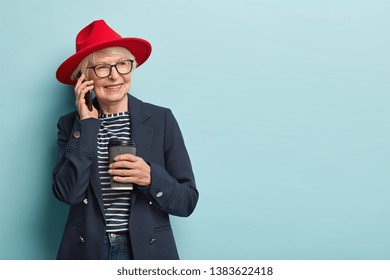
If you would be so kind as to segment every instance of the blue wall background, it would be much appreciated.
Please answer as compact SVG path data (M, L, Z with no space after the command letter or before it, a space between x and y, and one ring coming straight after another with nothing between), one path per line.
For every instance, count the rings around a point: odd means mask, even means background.
M172 109L181 125L192 160L200 193L198 208L190 218L173 218L174 229L182 259L390 259L390 253L390 161L389 91L390 73L390 2L386 0L322 0L158 1L109 0L65 1L0 0L1 60L1 81L0 123L1 127L0 164L0 259L54 259L67 213L67 206L55 200L51 190L51 172L56 156L56 123L59 116L74 109L73 89L56 81L55 72L60 63L74 52L74 39L79 30L93 20L103 18L121 35L147 38L155 48L148 62L135 72L131 92L134 96Z

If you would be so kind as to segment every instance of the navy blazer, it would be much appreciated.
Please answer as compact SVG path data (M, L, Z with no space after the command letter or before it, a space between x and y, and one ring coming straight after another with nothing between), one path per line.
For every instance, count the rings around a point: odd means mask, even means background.
M198 196L191 164L179 126L173 115L171 110L143 102L128 94L132 138L137 145L137 155L143 158L151 167L151 185L147 187L136 186L131 194L129 229L134 259L175 259L179 258L169 218L169 214L185 217L192 213L198 201ZM101 122L94 118L80 120L76 111L60 117L58 124L58 159L53 171L53 190L56 197L61 201L70 205L70 209L57 257L59 259L99 259L101 255L104 236L106 231L103 201L97 162L97 136Z

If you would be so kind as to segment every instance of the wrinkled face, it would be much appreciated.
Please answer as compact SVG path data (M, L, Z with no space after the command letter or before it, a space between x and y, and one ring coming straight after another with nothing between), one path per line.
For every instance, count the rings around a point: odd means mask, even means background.
M115 67L111 67L111 72L109 76L102 78L97 77L93 69L87 67L86 74L86 79L94 81L94 91L98 100L100 104L116 104L122 102L127 102L127 94L129 93L131 85L131 76L132 72L125 74L120 74ZM88 66L104 65L105 64L112 65L122 61L130 59L118 53L113 53L106 50L102 50L95 53L93 57L93 62L90 62ZM97 70L99 68L94 68Z

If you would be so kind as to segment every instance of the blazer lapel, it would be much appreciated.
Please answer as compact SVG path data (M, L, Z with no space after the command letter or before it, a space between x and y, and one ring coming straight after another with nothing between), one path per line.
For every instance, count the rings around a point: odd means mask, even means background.
M132 140L136 143L136 152L137 156L142 157L146 162L149 155L151 148L154 130L150 127L144 124L150 118L150 114L145 107L143 102L134 97L129 95L128 101L129 103L130 117L131 128L130 132Z

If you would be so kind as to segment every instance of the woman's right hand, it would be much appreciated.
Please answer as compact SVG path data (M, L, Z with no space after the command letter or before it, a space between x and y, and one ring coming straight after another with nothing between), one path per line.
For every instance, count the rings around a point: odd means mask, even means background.
M93 86L94 81L93 80L83 81L85 80L85 76L83 73L78 79L78 80L74 88L76 101L75 102L79 115L80 119L94 118L98 119L98 113L97 109L93 106L92 107L92 111L89 111L85 98L86 93L94 88L94 84Z

